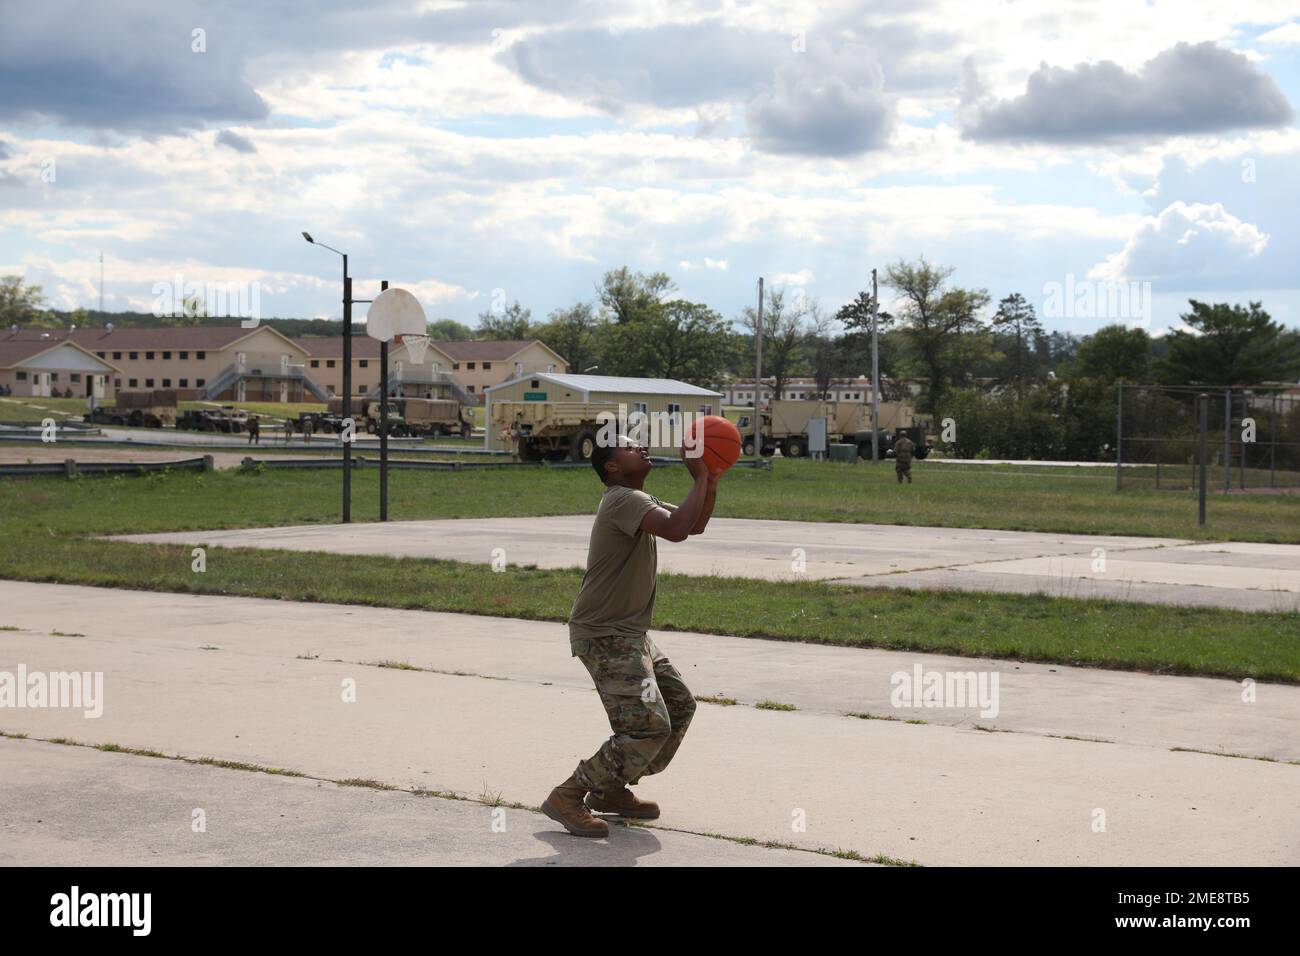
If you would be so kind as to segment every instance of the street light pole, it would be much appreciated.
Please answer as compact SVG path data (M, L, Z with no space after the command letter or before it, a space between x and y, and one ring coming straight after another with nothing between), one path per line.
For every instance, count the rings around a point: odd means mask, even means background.
M348 255L338 250L317 241L306 231L301 234L307 242L329 250L341 256L343 265L343 388L342 414L344 423L343 440L343 484L342 523L351 523L350 497L351 487L351 439L355 433L355 425L349 433L347 423L351 417L351 368L352 286L351 279L348 273Z
M871 416L872 438L872 460L874 465L879 462L878 418L878 407L881 391L879 381L878 342L877 332L878 322L878 300L877 277L876 269L872 268L872 277L871 325L872 343L872 409Z

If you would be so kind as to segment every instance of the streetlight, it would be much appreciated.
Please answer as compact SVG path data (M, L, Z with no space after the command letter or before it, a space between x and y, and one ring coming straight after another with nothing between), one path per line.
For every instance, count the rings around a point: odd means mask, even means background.
M317 241L307 232L303 231L302 236L309 243L329 250L341 256L343 263L343 391L342 414L345 423L350 419L351 389L351 358L352 294L351 279L348 274L348 256L339 250ZM343 438L343 488L342 521L349 524L351 515L350 502L351 470L351 435L344 433Z

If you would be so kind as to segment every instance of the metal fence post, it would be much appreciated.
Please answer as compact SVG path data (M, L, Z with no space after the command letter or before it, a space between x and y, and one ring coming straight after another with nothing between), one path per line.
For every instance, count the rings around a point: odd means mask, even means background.
M1121 486L1122 454L1123 426L1123 382L1118 382L1117 387L1117 414L1116 437L1116 491L1120 490Z

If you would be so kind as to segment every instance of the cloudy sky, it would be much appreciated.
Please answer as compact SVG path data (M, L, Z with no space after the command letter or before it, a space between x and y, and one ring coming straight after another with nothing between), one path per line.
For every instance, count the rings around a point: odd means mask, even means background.
M601 273L619 265L671 274L684 295L732 317L753 300L756 278L802 290L832 311L863 287L871 268L919 256L956 269L953 282L1027 297L1056 329L1087 333L1111 320L1102 308L1061 308L1060 290L1108 282L1151 283L1150 330L1170 328L1188 297L1264 302L1277 319L1300 327L1300 17L1295 0L1068 0L1056 3L985 0L630 2L251 2L0 0L0 273L24 273L58 307L95 306L101 249L106 263L105 308L150 310L159 281L258 283L263 316L339 316L338 258L301 240L302 229L349 253L361 298L384 277L417 293L430 316L469 322L493 304L518 299L538 316L592 296Z

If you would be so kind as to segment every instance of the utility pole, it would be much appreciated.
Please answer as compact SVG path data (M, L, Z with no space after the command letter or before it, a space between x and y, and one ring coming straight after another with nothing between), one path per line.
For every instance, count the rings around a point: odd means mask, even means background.
M871 375L872 389L872 405L871 416L872 438L872 460L874 465L879 462L878 416L878 407L881 392L879 383L878 340L877 330L878 322L878 298L877 275L876 269L872 268L871 326L872 342L872 371Z
M761 406L762 362L763 316L764 281L761 276L758 281L758 299L756 327L756 363L754 401L754 456L761 461L763 444Z
M104 262L102 250L99 255L100 271L99 296L99 311L102 315L104 308Z

